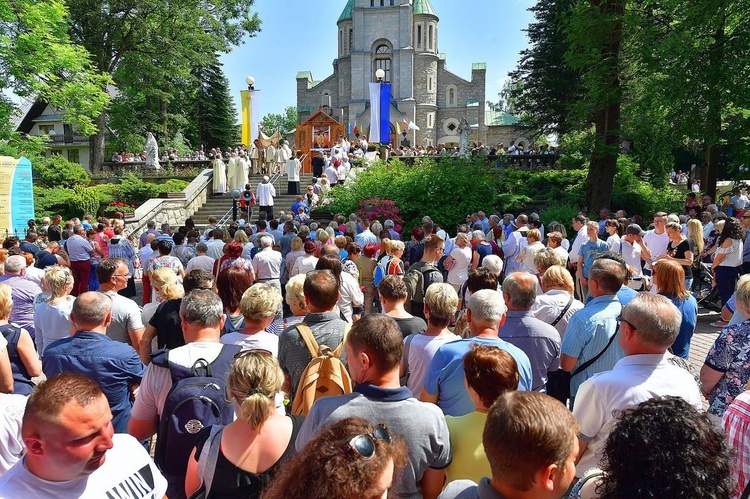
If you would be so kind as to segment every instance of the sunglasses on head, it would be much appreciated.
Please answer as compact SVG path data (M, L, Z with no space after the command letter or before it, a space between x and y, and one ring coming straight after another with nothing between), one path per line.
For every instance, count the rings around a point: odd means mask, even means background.
M356 435L347 444L346 449L354 452L362 458L366 460L372 459L374 457L376 448L376 440L382 440L389 444L391 443L391 437L386 425L384 424L380 424L375 427L372 433Z

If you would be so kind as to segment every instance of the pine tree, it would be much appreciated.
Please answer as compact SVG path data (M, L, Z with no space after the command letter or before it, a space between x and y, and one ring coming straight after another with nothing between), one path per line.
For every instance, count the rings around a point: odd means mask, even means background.
M230 94L228 81L223 72L221 63L217 57L210 65L193 69L193 75L196 81L196 88L192 96L192 101L187 105L186 112L187 124L185 128L185 134L190 143L208 150L214 147L225 148L235 146L239 140L237 133L237 112Z

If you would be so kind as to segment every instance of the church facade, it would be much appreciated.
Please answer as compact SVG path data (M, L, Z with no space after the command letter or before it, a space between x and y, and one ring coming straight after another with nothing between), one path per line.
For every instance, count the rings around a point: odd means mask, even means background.
M321 108L352 130L355 124L365 136L369 130L369 83L376 81L375 73L379 68L385 72L384 81L392 84L390 113L391 133L399 145L404 138L396 134L397 126L403 130L403 122L413 121L421 130L408 132L407 138L411 143L425 146L438 144L457 145L459 141L458 127L463 118L474 128L469 141L517 140L524 132L514 130L515 118L506 116L501 120L503 129L497 128L485 112L486 64L481 62L471 64L471 79L467 80L447 70L445 55L439 52L439 18L429 0L348 0L338 20L338 55L333 64L333 74L317 82L308 70L297 73L297 98L298 124L303 123Z

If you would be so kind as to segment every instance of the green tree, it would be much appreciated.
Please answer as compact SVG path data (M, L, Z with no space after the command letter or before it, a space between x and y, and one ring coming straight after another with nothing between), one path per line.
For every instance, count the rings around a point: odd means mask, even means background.
M33 99L38 97L61 109L67 123L73 124L81 133L88 134L95 129L93 118L99 115L108 101L108 96L103 90L108 81L108 77L92 69L86 51L82 48L71 44L68 35L67 11L64 2L59 0L47 0L43 2L32 0L16 0L0 3L0 87L22 97ZM11 116L18 111L15 103L6 95L0 93L0 141L5 141L3 148L7 153L17 154L27 149L37 150L34 144L24 145L24 141L10 128ZM19 148L14 151L10 150L14 144Z
M219 147L223 149L236 145L239 140L236 132L237 112L230 94L228 81L222 69L222 65L217 58L207 66L195 68L192 73L196 82L196 88L186 110L187 124L185 130L186 139L191 143L209 150L214 147Z
M259 125L262 132L268 135L274 133L274 131L279 130L283 134L287 132L295 130L297 125L297 108L291 106L286 108L282 114L271 113L263 116Z
M154 127L154 121L137 124L155 131L160 140L168 138L170 119L180 122L180 113L170 113L170 104L179 100L190 78L191 68L211 62L217 52L225 52L242 42L244 35L253 36L260 28L260 18L250 11L255 0L182 0L178 2L168 2L164 0L121 0L114 2L107 0L67 0L71 18L71 39L87 49L96 68L106 75L111 75L117 86L126 98L142 104L149 117L158 116L160 127ZM98 129L90 144L92 168L98 167L104 158L104 133L107 117L101 112L96 121Z

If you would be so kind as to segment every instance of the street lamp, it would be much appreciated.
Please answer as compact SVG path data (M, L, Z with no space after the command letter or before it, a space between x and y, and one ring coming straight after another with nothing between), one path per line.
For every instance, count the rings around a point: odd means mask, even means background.
M382 83L385 76L385 71L381 68L380 68L376 70L375 75L378 83Z
M233 221L237 221L238 207L238 202L241 196L241 193L239 189L233 189L231 195L232 195L233 203Z
M248 90L254 90L254 88L255 78L252 76L247 76L245 80L248 87Z

